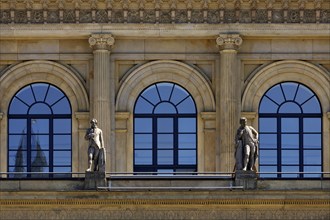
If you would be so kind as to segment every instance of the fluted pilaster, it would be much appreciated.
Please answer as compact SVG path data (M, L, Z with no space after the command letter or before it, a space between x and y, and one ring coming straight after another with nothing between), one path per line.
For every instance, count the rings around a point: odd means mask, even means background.
M113 86L111 86L113 78L110 69L110 50L114 43L114 39L111 34L92 34L89 40L89 44L94 50L94 69L93 92L93 113L92 117L98 119L98 127L103 130L104 145L107 149L107 154L110 154L112 146L110 141L113 136L111 133L111 126L114 122L114 114L110 113L114 111L114 105L110 104L114 102L114 95ZM107 162L107 168L109 169L109 164L111 163ZM107 158L111 158L108 155Z
M222 34L217 38L216 42L220 50L220 75L217 76L217 95L216 99L217 103L217 122L218 134L220 134L220 140L218 140L219 148L217 152L220 156L217 163L217 170L224 172L229 172L233 171L235 162L234 159L234 141L236 130L239 124L241 100L241 80L237 60L237 51L242 42L242 38L236 34Z

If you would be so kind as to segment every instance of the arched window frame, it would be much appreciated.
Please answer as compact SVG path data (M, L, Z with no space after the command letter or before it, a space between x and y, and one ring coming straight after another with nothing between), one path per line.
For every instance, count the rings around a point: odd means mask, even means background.
M260 145L259 166L261 174L268 166L267 172L280 172L277 174L262 174L261 177L280 178L317 178L322 177L320 174L308 173L311 167L315 168L319 167L319 172L323 172L323 137L322 132L323 128L322 119L322 109L318 98L314 92L311 89L299 82L290 81L288 82L282 82L271 87L263 96L259 104L259 121ZM288 138L290 135L298 137L298 146L287 147L283 147L284 137L282 140L282 135ZM299 112L280 112L282 106L288 103L293 103L299 107ZM271 96L272 89L279 86L282 92L284 100L275 100ZM295 92L291 94L291 98L285 97L288 91L284 91L283 86L286 84L296 84L297 86ZM263 106L266 106L264 100L267 99L276 104L279 107L273 111L267 112ZM307 146L308 139L304 137L316 135L320 138L312 139L318 141L320 147ZM298 100L298 93L301 88L309 91L311 95L304 100ZM297 159L298 163L285 159L286 156L290 157L290 153L294 152L295 150L299 155ZM317 154L318 161L314 163L310 163L310 158L308 154L312 152ZM298 173L284 174L283 167L285 167L286 172L290 172L289 167L298 167ZM314 109L305 107L303 106L307 103L314 98ZM307 122L314 118L314 123L318 123L318 126L308 127ZM267 157L277 163L265 163ZM269 140L273 138L273 143L271 140L268 147L266 147L266 140ZM286 128L281 124L286 123ZM275 129L271 130L272 124ZM296 173L296 170L291 171ZM265 127L266 123L268 128Z
M158 82L149 86L142 91L135 102L134 109L134 142L133 158L134 172L151 172L159 174L163 172L187 172L189 173L197 171L197 111L195 102L191 95L181 86L172 82ZM168 134L173 134L173 162L170 164L158 164L158 152L167 151L158 147L157 138L160 135L165 135ZM151 155L149 155L151 161L148 165L144 164L145 165L138 164L137 160L136 153L142 149L137 149L137 135L144 135L151 135L152 138L151 142ZM194 139L194 147L192 148L179 149L179 135L192 135ZM180 164L179 161L181 157L179 156L180 152L189 151L189 150L194 151L194 164ZM179 128L180 120L190 119L194 119L194 125L193 132L191 131L184 132ZM138 132L137 129L138 120L144 120L149 119L152 128L146 132ZM175 103L171 100L173 93L175 87L183 90L188 95L180 100ZM159 128L158 124L162 119L164 123L172 119L173 131L157 131ZM147 113L145 112L136 112L141 99L153 106L152 110ZM160 105L165 103L168 105L172 105L176 112L169 113L161 112L155 112ZM166 99L163 96L160 92L159 85L171 84L173 86ZM193 102L191 104L193 107L190 112L184 112L177 107L189 99ZM151 89L156 89L157 94L154 100L150 100L142 95ZM148 98L152 99L154 98L150 97ZM144 149L149 151L150 149Z
M17 91L17 92L11 99L8 110L8 162L7 168L9 173L9 178L64 178L71 177L72 165L72 109L70 101L63 91L54 85L45 82L37 82L25 86ZM18 146L16 151L11 142L16 140L21 135L19 142L22 147L24 141L27 147L19 153L26 153L26 157L23 166L17 166L17 156L20 146ZM32 154L37 154L41 151L43 156L46 160L47 166L36 167L32 166L34 161ZM32 109L37 105L43 105L49 108L49 112L45 112L39 109ZM44 124L41 132L33 130L34 124L39 123ZM19 132L18 128L14 129L15 121L22 121L22 132ZM17 101L27 107L24 113L23 108L18 110L19 105L15 106L14 102ZM42 135L45 139L48 148L42 150L42 140L40 141ZM30 96L24 97L24 90L30 90ZM46 88L44 91L40 92L35 88L39 86ZM65 147L59 147L64 138L68 143L64 143ZM12 162L12 158L16 152L15 165ZM64 101L65 108L59 103ZM41 92L43 94L44 98L39 98ZM43 167L48 168L48 171L43 171ZM37 148L34 150L33 141ZM66 154L62 159L61 153ZM55 91L58 94L50 94ZM19 94L23 94L22 98ZM58 174L60 173L68 173L66 174ZM60 126L65 125L65 127Z

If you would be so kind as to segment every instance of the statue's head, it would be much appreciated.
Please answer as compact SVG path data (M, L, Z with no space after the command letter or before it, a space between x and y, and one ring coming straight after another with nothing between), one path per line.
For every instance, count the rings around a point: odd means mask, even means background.
M247 124L247 118L246 117L242 117L241 116L240 121L241 126L246 126Z
M95 128L97 125L97 120L94 118L90 121L91 127Z

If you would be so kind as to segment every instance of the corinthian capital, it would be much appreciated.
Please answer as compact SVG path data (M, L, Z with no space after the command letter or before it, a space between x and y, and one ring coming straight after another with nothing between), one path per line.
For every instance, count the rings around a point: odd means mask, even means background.
M115 41L112 35L110 34L92 34L90 38L89 39L89 43L91 47L95 50L110 50L112 46L113 46Z
M235 50L237 51L242 43L242 38L237 34L220 34L218 38L216 40L217 45L220 49L220 51L227 50Z

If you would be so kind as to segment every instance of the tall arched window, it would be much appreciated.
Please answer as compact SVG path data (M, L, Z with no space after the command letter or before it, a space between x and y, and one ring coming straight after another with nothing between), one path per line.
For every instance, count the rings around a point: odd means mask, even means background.
M297 172L296 174L264 174L260 177L291 178L316 178L321 176L321 174L313 174L310 172L322 172L322 116L321 107L318 99L314 93L308 88L300 83L292 82L284 82L274 86L266 92L262 98L259 108L260 153L259 158L260 172ZM298 172L305 172L304 174Z
M9 177L18 178L28 178L68 177L68 175L52 174L37 174L34 172L71 172L71 107L68 99L63 92L54 86L46 83L34 83L23 88L15 94L9 106L8 123L8 172L15 172L14 174L10 174Z
M155 172L159 173L170 172L193 172L197 171L197 134L196 107L193 99L189 93L179 85L166 82L162 82L150 86L140 94L135 104L134 115L134 172Z

